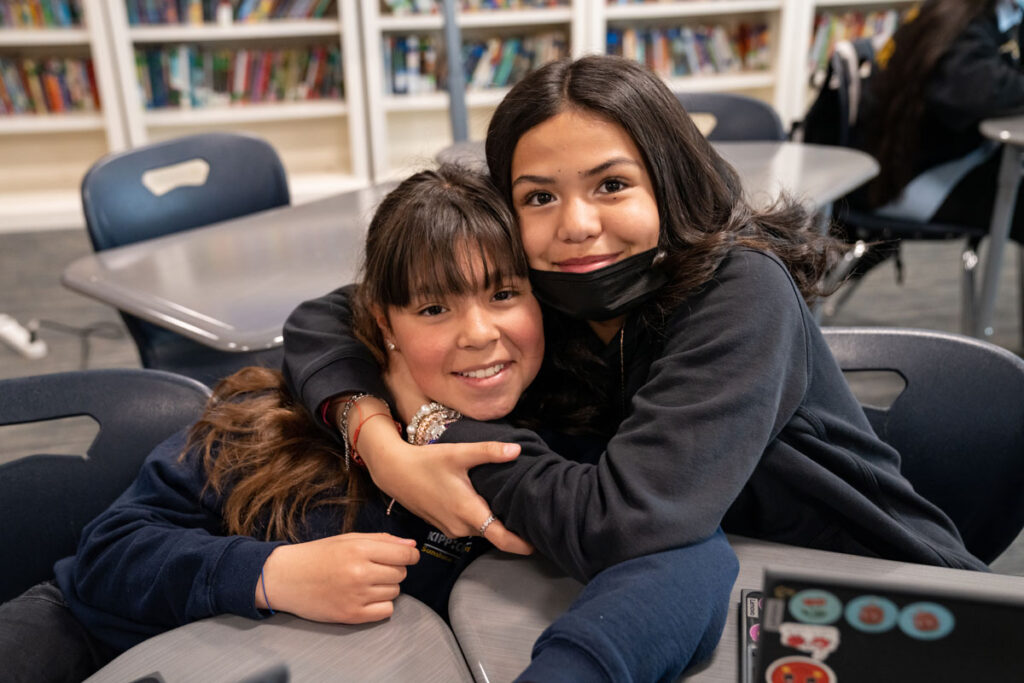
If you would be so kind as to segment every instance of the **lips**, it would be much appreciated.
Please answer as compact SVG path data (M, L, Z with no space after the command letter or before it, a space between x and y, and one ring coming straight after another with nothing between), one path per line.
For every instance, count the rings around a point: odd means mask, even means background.
M460 371L453 373L459 376L471 379L486 379L498 374L507 367L508 363L503 362L472 370Z
M588 272L610 264L616 261L620 254L618 253L612 253L610 254L603 254L567 259L560 261L554 262L554 265L563 271L568 272Z

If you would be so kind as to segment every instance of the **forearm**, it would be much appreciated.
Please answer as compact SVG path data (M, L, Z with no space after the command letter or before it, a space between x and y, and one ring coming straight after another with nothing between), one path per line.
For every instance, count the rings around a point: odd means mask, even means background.
M546 629L534 645L531 664L518 680L527 681L651 681L674 680L687 668L706 660L714 650L721 636L730 604L731 590L738 571L738 562L723 533L719 530L709 539L692 545L626 561L601 572L587 585L568 610Z

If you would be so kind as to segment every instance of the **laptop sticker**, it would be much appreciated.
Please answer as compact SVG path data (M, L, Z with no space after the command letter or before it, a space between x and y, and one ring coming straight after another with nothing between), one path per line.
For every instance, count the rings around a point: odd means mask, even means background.
M838 647L840 638L840 631L834 626L819 625L785 622L779 625L780 642L784 645L800 651L808 653L816 660L823 660Z
M789 610L793 617L798 621L813 624L830 624L836 622L842 614L842 605L838 598L830 592L818 589L806 589L798 592L791 597L788 604Z
M835 673L824 663L802 656L791 656L781 658L772 662L766 670L765 679L766 683L839 683Z
M943 606L933 602L917 602L908 605L901 611L898 622L900 628L906 635L923 640L935 640L945 637L953 630L955 621L951 612Z
M881 633L892 629L896 624L899 614L899 608L890 600L881 596L871 595L865 595L852 599L845 608L845 617L847 622L857 630L868 633Z

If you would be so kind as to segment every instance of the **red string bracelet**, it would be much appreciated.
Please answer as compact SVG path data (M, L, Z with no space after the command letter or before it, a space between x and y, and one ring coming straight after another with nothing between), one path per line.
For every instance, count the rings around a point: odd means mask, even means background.
M373 413L364 418L362 418L353 431L353 435L351 441L351 455L353 462L364 467L364 463L357 450L357 442L363 425L371 418L377 416L386 416L391 418L390 413L379 412ZM400 425L399 428L399 434L400 432Z

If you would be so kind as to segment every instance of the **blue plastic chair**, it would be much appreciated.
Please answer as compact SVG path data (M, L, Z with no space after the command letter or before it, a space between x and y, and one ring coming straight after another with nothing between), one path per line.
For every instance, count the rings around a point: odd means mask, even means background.
M16 596L36 583L53 577L53 562L75 553L82 527L111 504L135 478L142 462L155 446L180 429L196 421L210 393L206 386L189 378L160 371L134 368L79 371L0 380L0 425L26 424L80 415L90 415L101 427L95 440L81 456L38 453L0 465L0 544L6 550L0 554L0 603Z
M88 233L94 249L101 251L289 204L289 192L285 172L277 154L269 144L255 137L230 133L204 133L171 140L104 157L91 167L82 181L81 192ZM282 350L233 353L216 350L122 312L122 317L137 346L142 366L176 372L210 384L240 368L249 365L280 366ZM150 190L144 181L146 173L200 159L209 169L203 184L178 186L160 195Z
M715 119L715 126L707 133L707 139L713 142L736 141L782 141L786 139L786 133L780 118L775 110L768 104L760 100L740 94L720 92L677 92L676 96L690 115L701 114L711 114Z
M999 346L961 335L912 329L823 327L824 336L843 372L878 371L898 373L906 385L889 407L865 406L865 413L880 438L901 452L901 472L923 496L938 506L953 520L970 552L989 564L1012 543L1024 527L1024 360Z

